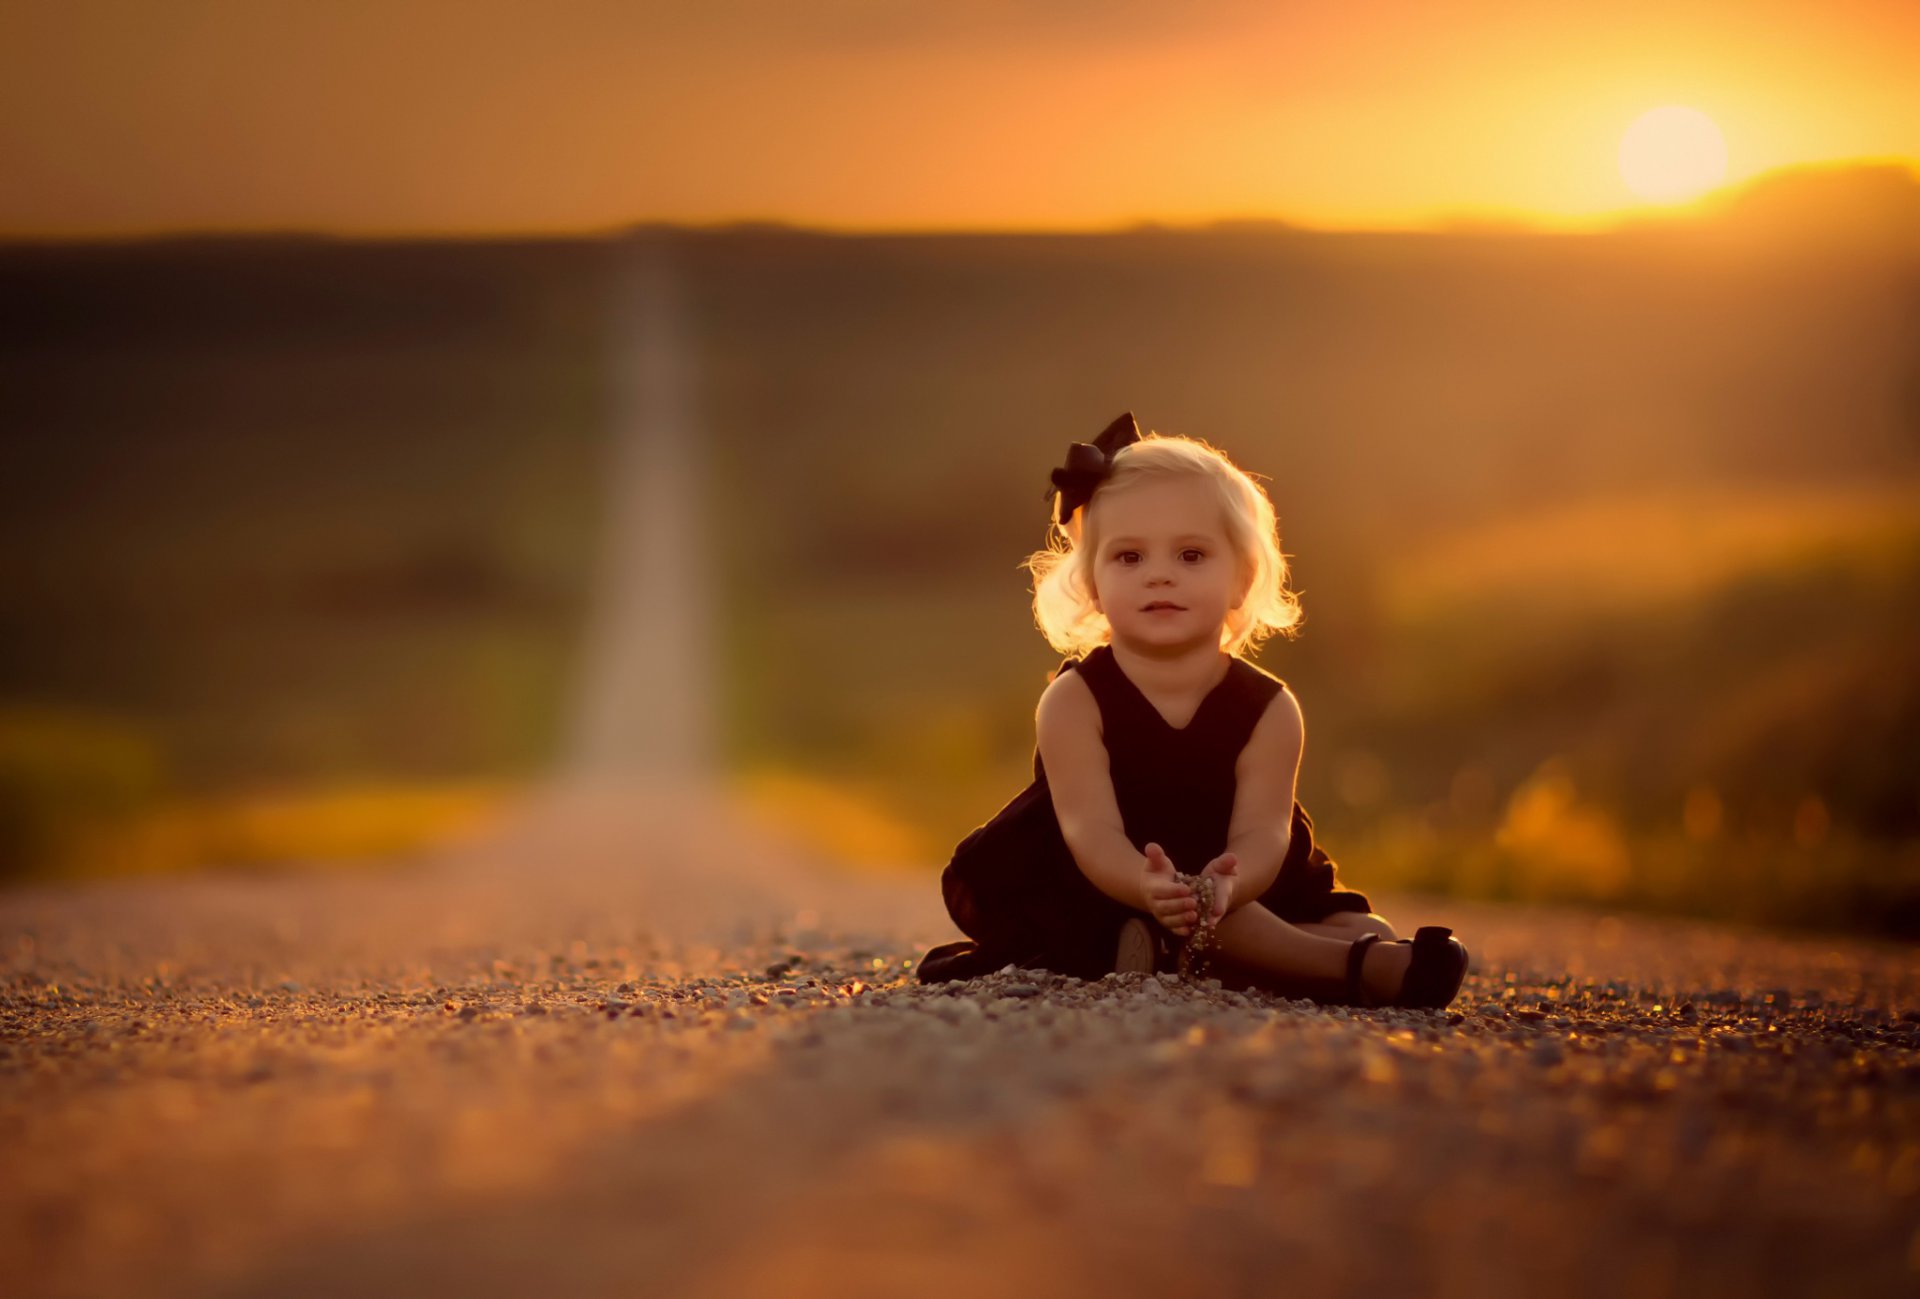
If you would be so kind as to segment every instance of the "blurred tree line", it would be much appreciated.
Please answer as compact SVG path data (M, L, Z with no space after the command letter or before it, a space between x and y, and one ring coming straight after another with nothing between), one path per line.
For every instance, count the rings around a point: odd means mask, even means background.
M270 238L0 248L0 284L17 307L0 333L0 870L37 871L71 827L238 792L489 787L538 773L560 749L603 523L611 285L638 240L666 241L688 287L684 325L723 573L724 747L740 770L808 774L895 825L883 852L932 865L1028 778L1034 702L1056 660L1032 627L1019 559L1044 540L1046 469L1129 407L1149 429L1206 438L1268 481L1308 615L1303 635L1260 656L1302 696L1310 736L1299 796L1358 885L1543 897L1920 935L1920 699L1910 661L1920 618L1920 228L1886 218L1907 191L1842 202L1830 178L1801 209L1774 188L1713 220L1590 236L1310 234L1264 225L1068 236L835 237L762 227L553 242L375 243ZM395 822L446 821L447 800Z

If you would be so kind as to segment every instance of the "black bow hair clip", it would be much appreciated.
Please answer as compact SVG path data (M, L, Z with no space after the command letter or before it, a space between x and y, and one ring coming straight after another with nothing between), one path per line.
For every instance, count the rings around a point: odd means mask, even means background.
M1091 444L1076 442L1069 446L1065 465L1052 469L1047 498L1058 492L1057 523L1064 528L1076 509L1088 503L1098 486L1111 475L1113 457L1123 448L1143 439L1132 412L1127 412L1112 421Z

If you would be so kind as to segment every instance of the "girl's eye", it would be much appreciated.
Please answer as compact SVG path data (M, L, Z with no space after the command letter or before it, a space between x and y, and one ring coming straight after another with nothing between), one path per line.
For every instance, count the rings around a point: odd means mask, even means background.
M1129 562L1131 558L1137 557L1138 551L1127 550L1116 553L1115 558L1122 562Z
M1200 559L1205 559L1206 552L1195 548L1189 548L1183 552L1183 557L1189 555L1196 556Z

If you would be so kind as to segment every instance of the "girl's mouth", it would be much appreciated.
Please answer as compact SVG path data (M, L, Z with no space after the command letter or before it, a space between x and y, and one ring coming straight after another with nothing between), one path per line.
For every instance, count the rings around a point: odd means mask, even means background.
M1183 607L1166 602L1154 602L1144 607L1143 612L1165 612L1184 611Z

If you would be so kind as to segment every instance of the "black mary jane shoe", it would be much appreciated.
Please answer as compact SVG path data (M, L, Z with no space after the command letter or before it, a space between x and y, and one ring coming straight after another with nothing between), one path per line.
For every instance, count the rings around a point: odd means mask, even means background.
M1413 956L1398 993L1389 1002L1372 1001L1361 974L1367 948L1381 937L1376 933L1365 933L1350 944L1346 975L1348 1003L1359 1007L1444 1008L1455 998L1467 972L1469 956L1466 946L1452 936L1449 927L1421 926L1411 940L1394 940L1411 944Z

